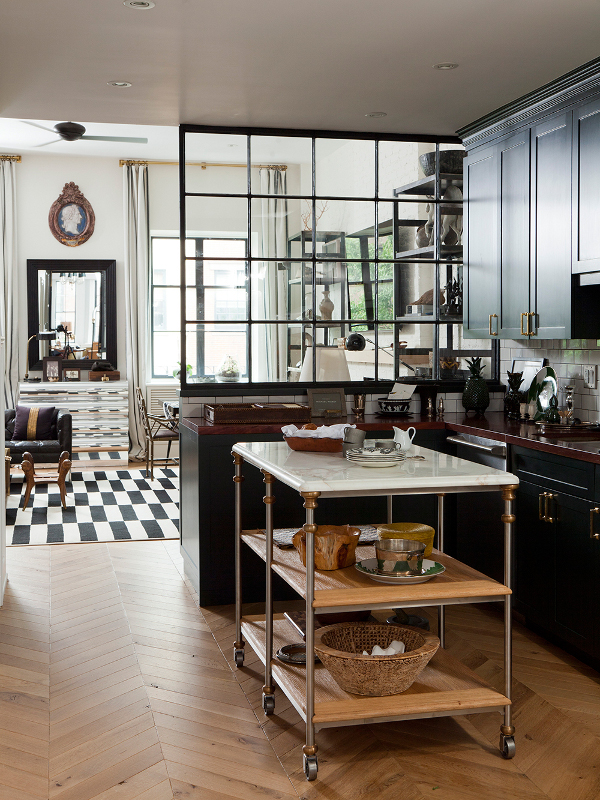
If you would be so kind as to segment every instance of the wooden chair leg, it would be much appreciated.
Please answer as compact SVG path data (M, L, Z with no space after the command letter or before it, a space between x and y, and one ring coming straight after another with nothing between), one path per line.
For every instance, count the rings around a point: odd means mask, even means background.
M154 479L154 446L153 448L154 443L152 439L150 441L150 480L153 481Z
M151 440L147 438L146 443L146 468L145 477L148 478L149 474L150 451L151 444Z
M172 440L169 440L168 443L167 452L165 462L165 467L168 466L169 458L172 442Z
M26 480L26 488L24 500L23 509L27 507L32 490L35 484L34 475L34 469L33 460L29 454L24 454L22 463L22 467ZM29 455L29 459L25 459L25 455Z
M62 507L66 510L66 487L65 483L66 477L70 470L73 463L68 459L68 453L62 453L59 464L58 479L57 481L61 498ZM63 459L63 455L67 457Z

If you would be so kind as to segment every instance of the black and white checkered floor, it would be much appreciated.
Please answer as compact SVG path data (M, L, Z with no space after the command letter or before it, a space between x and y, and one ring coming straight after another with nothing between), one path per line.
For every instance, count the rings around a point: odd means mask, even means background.
M177 472L169 468L154 470L154 481L145 478L145 470L134 469L88 472L72 471L71 480L67 482L67 509L62 508L57 484L40 484L34 489L27 509L23 509L24 489L20 476L13 476L11 482L11 494L8 500L6 540L9 545L22 545L130 540L165 539L179 538L179 482Z

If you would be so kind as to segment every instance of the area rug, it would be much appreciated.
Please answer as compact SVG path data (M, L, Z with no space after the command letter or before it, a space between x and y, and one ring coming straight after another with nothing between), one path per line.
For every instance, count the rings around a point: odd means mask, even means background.
M24 485L19 477L11 479L11 493L8 499L6 539L8 545L25 545L179 538L179 481L177 472L169 468L154 470L154 481L145 478L145 470L134 469L81 472L72 471L71 480L67 482L67 509L62 509L58 487L54 484L39 484L31 495L27 509L23 509Z

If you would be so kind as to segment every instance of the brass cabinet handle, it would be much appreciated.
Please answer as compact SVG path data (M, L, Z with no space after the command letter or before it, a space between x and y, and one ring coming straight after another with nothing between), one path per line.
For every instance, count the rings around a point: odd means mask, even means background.
M531 318L534 318L534 325L535 323L536 312L528 312L527 315L527 335L530 336L534 336L538 334L535 331L531 330Z
M539 520L542 521L546 521L546 519L544 511L544 503L546 495L546 493L541 493L539 496Z
M497 336L498 334L497 332L493 332L492 329L492 319L494 318L498 319L498 315L494 314L490 314L489 317L489 334L493 336Z
M600 533L594 533L594 514L600 514L600 508L596 507L590 510L590 538L598 540L600 537Z
M524 320L527 316L527 312L523 312L522 314L521 312L521 335L526 336L528 335L528 332L524 330Z
M545 498L544 513L544 521L551 523L555 522L555 518L550 516L550 502L556 497L551 493L544 493Z

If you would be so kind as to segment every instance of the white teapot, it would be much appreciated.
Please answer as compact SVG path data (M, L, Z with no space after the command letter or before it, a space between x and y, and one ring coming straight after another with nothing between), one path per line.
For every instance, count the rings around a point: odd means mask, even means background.
M406 450L410 448L412 444L412 441L416 433L416 429L414 427L410 427L406 430L395 427L393 427L394 433L394 441L402 450Z

